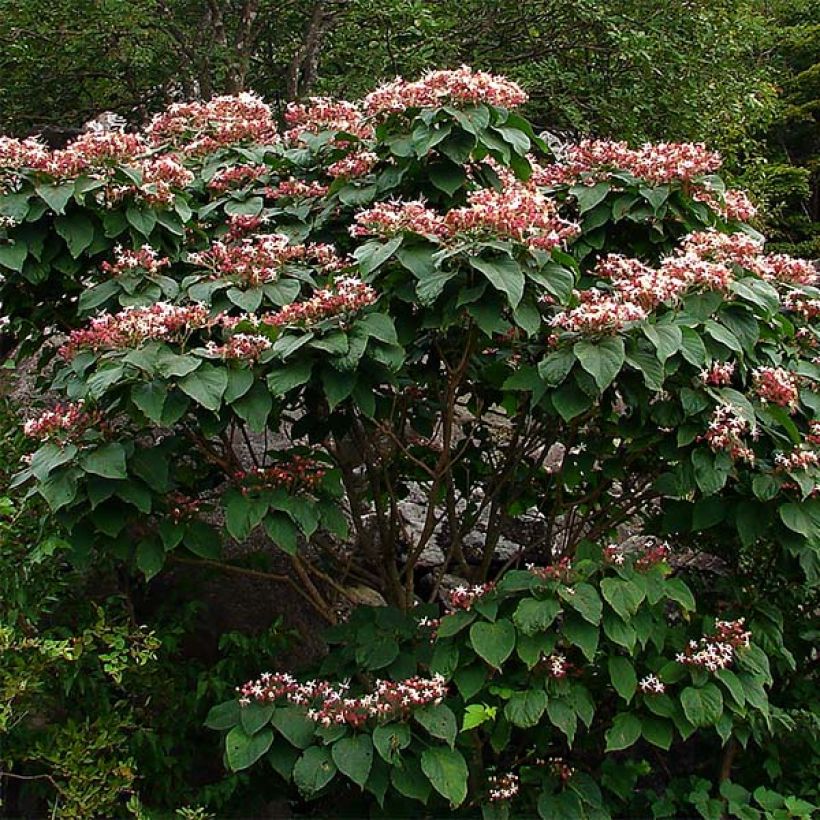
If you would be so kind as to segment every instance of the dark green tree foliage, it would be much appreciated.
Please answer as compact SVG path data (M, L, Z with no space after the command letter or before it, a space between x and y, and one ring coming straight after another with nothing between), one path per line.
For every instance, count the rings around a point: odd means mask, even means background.
M820 254L820 4L815 0L774 3L774 19L769 35L769 46L776 69L781 92L778 106L767 135L767 144L764 150L770 161L759 167L757 185L766 204L774 242L816 259Z

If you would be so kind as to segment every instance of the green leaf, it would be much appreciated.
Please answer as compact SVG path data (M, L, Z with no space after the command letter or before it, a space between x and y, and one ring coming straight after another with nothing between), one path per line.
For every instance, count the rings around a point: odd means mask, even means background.
M684 359L695 367L700 368L705 367L708 359L707 351L699 333L691 328L685 327L681 328L682 335L681 344L681 353Z
M301 792L307 796L311 796L327 785L335 776L337 769L332 758L330 750L325 747L312 746L305 751L296 763L293 770L293 782Z
M684 581L679 578L670 578L665 581L665 594L668 598L677 602L686 612L693 612L696 608L696 603L693 594Z
M560 593L563 600L573 608L586 620L594 625L598 625L602 619L603 605L597 591L589 584L582 582L567 588L561 589Z
M165 551L161 542L155 538L148 538L141 541L137 546L135 554L135 560L137 567L145 576L147 581L153 578L163 567L165 560Z
M248 313L254 313L259 307L263 297L263 290L260 288L251 288L244 290L235 287L227 288L226 294L232 303Z
M366 335L377 339L387 344L394 345L398 343L395 327L392 318L382 313L368 313L360 318L357 325L364 330Z
M123 479L127 477L125 451L122 445L116 442L112 442L86 454L81 461L81 465L86 472L112 479Z
M782 522L786 527L794 532L801 534L807 537L811 537L817 533L820 528L820 523L811 516L808 511L809 507L807 502L789 503L782 505L778 508L778 513Z
M645 592L633 582L614 578L604 578L600 584L601 592L604 598L621 617L626 621L635 614L645 596Z
M356 378L355 374L347 373L343 373L331 367L324 367L321 372L321 377L323 386L329 409L333 411L338 405L349 397L356 385Z
M54 224L56 232L65 240L72 257L76 259L87 249L92 245L94 238L94 224L89 217L82 213L73 213L73 214L56 218Z
M643 737L649 742L659 747L669 751L673 738L673 725L667 720L644 715L641 720Z
M574 352L570 349L566 349L555 351L551 353L538 364L538 372L541 378L550 386L556 386L562 383L570 372L576 360Z
M254 735L248 735L241 726L235 726L228 734L225 741L226 757L228 765L232 771L238 771L248 768L267 752L273 742L273 733L270 728L266 728Z
M4 244L0 245L0 266L4 267L16 272L22 272L28 253L28 245L23 241L18 239L11 244Z
M267 376L267 384L274 396L282 396L295 387L302 385L310 379L313 364L308 360L303 360L290 363L274 370Z
M687 720L695 727L704 727L716 724L723 713L723 698L719 689L713 683L708 683L702 688L688 687L681 692L681 704Z
M294 766L299 757L299 751L288 745L283 743L274 743L268 753L267 759L273 769L287 782L291 782Z
M452 748L458 731L456 718L451 709L443 704L436 704L414 710L413 715L414 719L421 725L434 737L445 740Z
M574 346L573 350L580 364L594 379L600 391L605 390L617 375L623 365L625 357L623 338L618 337L606 337L596 342L584 340L577 342Z
M427 805L432 790L429 782L422 771L419 762L414 758L409 758L402 761L401 767L395 765L391 767L391 781L396 790L403 796L420 801Z
M145 415L149 419L157 424L161 424L164 405L168 394L166 385L160 381L141 383L133 386L131 390L131 397L134 403Z
M563 699L555 698L549 698L547 705L547 713L550 721L566 735L568 744L571 747L574 741L575 734L577 730L577 717L575 712L568 702Z
M578 820L587 816L584 812L581 802L577 795L569 791L564 791L557 794L550 794L545 788L538 798L537 806L539 817L543 820Z
M390 665L399 655L399 646L395 639L389 636L383 636L359 646L356 652L356 662L365 669L371 671L384 668Z
M336 742L332 748L332 758L338 770L359 786L363 788L369 777L373 762L373 744L370 737L366 734L357 734L350 737L345 737Z
M35 185L35 190L38 195L56 214L63 214L66 205L74 193L75 189L75 182L61 184L54 184L44 183Z
M483 274L496 289L506 294L513 310L517 307L523 296L525 281L524 274L517 262L506 256L499 256L491 258L470 257L469 264Z
M677 325L663 324L664 325L645 325L643 329L646 336L652 343L656 350L658 360L662 363L681 349L683 337L681 329Z
M275 709L274 704L264 704L257 701L251 701L251 703L242 706L240 712L240 722L243 729L248 735L252 735L256 733L269 723Z
M610 679L615 689L622 698L628 703L633 699L637 686L637 677L633 665L627 658L620 656L610 656L608 664Z
M529 635L545 631L553 622L562 609L556 600L538 600L531 598L524 598L519 604L513 616L513 623L525 634Z
M457 164L449 162L432 165L429 170L430 179L434 186L445 193L451 196L461 187L463 186L466 180L466 176L463 169Z
M403 241L403 235L397 235L385 243L375 242L369 242L356 249L354 256L357 260L362 274L366 276L377 269L392 256L401 245Z
M564 621L562 628L565 637L573 644L580 647L586 658L591 662L594 658L597 649L599 638L599 629L585 620L573 614L568 613Z
M207 728L222 731L233 727L239 724L241 707L238 700L234 699L217 705L210 709L204 723Z
M451 806L459 806L467 798L467 790L468 768L462 755L458 750L442 747L430 747L423 752L421 758L421 766L422 770L437 791L450 802Z
M502 619L492 623L481 622L473 624L470 630L470 642L477 654L493 667L500 668L503 663L511 654L515 646L516 634L513 624L509 620Z
M513 725L525 728L533 727L537 725L547 706L547 693L542 689L532 689L524 692L517 692L512 695L506 705L504 711L505 715Z
M612 188L609 182L599 182L592 186L584 185L576 185L570 188L569 194L575 197L578 205L579 212L582 214L590 210L603 201Z
M266 532L271 539L277 546L290 555L295 555L298 548L298 544L299 530L287 515L279 512L270 512L264 520L264 525Z
M193 553L203 558L211 560L218 558L221 552L222 541L216 529L205 521L196 519L191 521L187 524L184 538L185 546Z
M70 503L77 497L77 477L75 471L69 470L50 475L38 485L38 491L45 499L52 511L56 511Z
M664 377L665 375L664 367L658 360L657 356L647 351L638 349L634 349L626 353L626 362L641 373L648 388L655 392L660 392L663 388Z
M230 491L224 500L225 508L225 524L229 534L237 541L244 541L249 535L262 521L268 511L268 502L262 498L246 495L237 491Z
M470 730L495 719L497 712L497 707L490 707L485 704L473 704L466 706L463 719L461 732L465 732Z
M568 422L590 408L594 401L574 383L566 383L550 394L551 401L553 405L563 419Z
M316 724L307 718L304 711L294 706L276 707L271 720L272 725L294 746L300 749L306 749L313 741Z
M132 204L127 207L126 212L126 218L129 224L139 233L147 239L153 230L157 221L155 212L150 209L143 209Z
M410 745L411 733L409 725L405 723L392 723L374 727L372 738L373 743L380 756L389 764L395 764L400 758L400 751Z
M225 369L204 362L196 371L190 373L178 382L180 389L199 404L207 409L215 412L220 408L224 394L228 384L228 377Z
M640 738L642 729L641 721L634 715L630 713L619 713L615 718L611 727L606 733L606 752L622 750L630 747Z
M246 394L232 403L232 407L238 416L245 421L253 432L260 433L264 431L273 405L273 401L269 390L261 382L256 382Z

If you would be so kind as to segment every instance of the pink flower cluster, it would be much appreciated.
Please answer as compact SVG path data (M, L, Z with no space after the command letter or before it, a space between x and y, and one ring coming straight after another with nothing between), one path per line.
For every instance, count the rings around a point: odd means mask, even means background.
M324 97L314 97L309 99L308 104L290 103L285 113L285 120L290 129L283 136L288 143L298 143L305 133L316 134L323 131L344 132L355 136L362 140L372 139L374 132L373 127L365 121L362 111L356 104L345 101L337 101Z
M693 187L690 191L692 199L706 205L713 211L719 214L728 221L737 221L744 222L753 218L757 213L757 209L751 201L746 193L738 190L727 190L720 196L711 188L707 185Z
M70 360L81 350L96 351L135 348L147 340L182 341L191 331L213 325L217 320L210 317L207 308L201 305L178 306L163 302L159 302L147 307L127 307L115 314L105 313L91 320L87 328L72 331L67 342L58 351L64 359Z
M511 800L519 793L520 785L519 777L511 771L501 775L492 775L488 777L488 802L495 802Z
M756 458L752 449L744 443L743 437L749 433L751 429L749 421L741 416L736 408L729 404L722 404L715 409L706 432L702 438L706 441L712 450L716 452L727 452L732 460L742 460L752 464Z
M266 187L264 193L268 199L290 198L298 199L303 198L317 198L325 196L328 193L329 187L316 181L306 182L294 179L280 181L275 187Z
M257 231L261 226L269 221L266 216L256 216L241 214L234 214L229 216L227 223L227 232L225 233L223 241L229 243L236 242Z
M533 187L518 183L507 185L499 191L487 188L475 190L468 195L468 206L449 211L444 218L444 224L451 234L474 232L495 237L508 238L521 243L534 250L549 251L564 244L567 240L580 232L580 227L559 217L556 205Z
M353 237L375 236L389 238L403 232L410 232L436 239L442 239L448 236L450 232L444 224L441 215L426 207L424 199L401 202L380 202L369 209L358 212L354 217L354 223L349 230Z
M628 143L586 139L574 146L570 146L558 162L536 170L534 177L535 184L545 186L595 182L608 179L613 172L624 171L637 178L656 184L663 184L675 181L687 181L715 171L723 164L720 155L707 149L702 143L668 143L646 144L636 149L630 148Z
M793 290L786 294L783 303L785 310L795 313L802 317L806 321L810 321L820 316L820 298L814 298L798 290Z
M727 668L733 663L737 649L748 648L750 644L751 633L744 629L745 619L741 618L734 621L716 621L715 635L690 641L684 651L676 656L677 662L687 665L701 667L713 672Z
M646 695L657 695L665 693L666 689L665 685L653 674L649 674L639 681L638 686L642 693Z
M32 168L44 168L50 159L50 150L35 138L18 139L4 136L0 136L0 172L14 171L25 167Z
M552 564L545 566L538 566L532 563L526 564L526 569L535 576L542 580L560 581L565 584L569 583L573 577L573 570L571 558L568 556L564 556Z
M820 446L820 420L814 420L809 422L809 431L806 437L807 442L815 446Z
M367 175L376 166L379 161L378 155L369 151L356 151L327 166L326 172L330 177L337 178L353 179Z
M27 420L24 424L23 431L26 436L42 441L57 440L63 442L75 440L86 430L96 425L100 420L99 414L86 411L83 402L57 404L53 409L42 412L38 417Z
M699 375L701 380L704 385L713 386L724 386L730 384L734 375L736 367L735 362L713 362L709 367L701 371Z
M820 281L820 276L811 262L781 254L763 254L763 243L743 233L724 234L712 229L693 233L684 238L682 245L682 253L725 264L734 264L755 274L766 281L800 285L812 285Z
M446 105L474 105L483 103L500 107L514 108L524 104L528 98L525 92L515 83L501 77L463 66L459 69L431 71L415 82L408 82L400 78L381 86L367 96L364 101L364 108L368 116L402 112L408 109L439 107Z
M767 281L782 282L787 284L812 286L820 283L820 275L812 262L806 260L794 258L784 254L772 254L761 256L751 261L747 267L759 276Z
M713 229L708 229L704 231L694 232L683 238L681 245L682 253L726 264L733 264L744 267L761 255L763 248L763 243L748 235L741 232L726 234Z
M234 475L234 480L241 484L241 492L246 495L252 492L280 488L285 488L289 493L304 490L313 490L319 485L326 474L326 468L314 459L299 455L294 455L287 461L283 461L270 467L255 467L249 470L239 470Z
M587 335L618 332L631 323L646 320L648 312L638 304L624 299L617 293L609 293L596 288L591 288L577 293L581 303L573 308L558 312L550 321L551 326L568 331Z
M746 222L754 218L757 214L757 209L745 192L733 189L729 189L724 192L722 207L719 205L717 210L723 215L725 219L732 221Z
M566 656L560 653L554 653L547 656L543 656L541 660L547 664L547 674L551 677L557 679L561 679L566 677L574 666L567 660Z
M216 97L207 102L189 102L173 104L165 111L155 116L147 129L148 137L154 145L171 145L179 148L189 155L200 155L210 153L220 148L248 142L269 143L276 139L276 128L270 108L258 96L248 93L236 95Z
M207 187L214 192L223 193L227 190L241 188L269 173L270 167L263 165L232 165L218 170L207 183Z
M667 560L671 551L668 544L649 537L638 547L634 551L630 550L630 554L634 556L634 568L639 571L645 571ZM610 544L603 551L603 562L616 566L622 566L626 563L627 553L622 545Z
M448 602L451 608L461 610L470 610L476 601L495 590L495 584L491 582L480 585L475 585L471 587L464 585L459 586L449 591Z
M205 348L207 355L227 360L238 360L252 362L257 361L262 354L272 346L272 342L266 337L253 334L236 333L229 337L224 344L220 345L210 341Z
M789 472L812 469L820 466L820 453L814 450L796 448L787 454L777 454L774 459L775 467L778 472Z
M155 275L171 264L169 259L158 255L157 250L146 244L136 250L125 249L120 245L115 246L114 251L116 256L113 264L106 261L101 264L102 271L114 277L133 272L139 270L149 275Z
M664 258L658 269L651 268L636 259L615 255L608 255L596 265L595 272L598 276L609 279L619 298L649 311L663 303L676 301L690 289L702 287L708 290L726 291L732 278L731 271L724 264L705 260L691 253Z
M169 495L167 500L169 507L168 512L170 517L175 523L179 523L196 518L201 508L202 501L179 492L174 492Z
M334 247L324 244L292 245L284 234L262 234L245 238L238 242L215 241L208 250L191 254L188 261L209 271L213 280L231 276L252 287L277 280L283 267L289 264L299 263L315 266L327 271L335 271L345 267L345 263L336 253Z
M777 367L759 367L753 371L754 389L756 394L760 399L762 403L771 403L783 407L796 408L799 397L798 379L795 374L783 368Z
M377 301L378 295L372 287L353 277L340 277L328 288L317 290L311 298L301 302L295 302L284 307L278 312L264 316L261 321L278 327L291 326L308 327L328 318L340 318L344 320L353 314Z
M398 682L377 680L372 692L356 697L348 696L349 684L332 684L326 681L312 680L301 684L291 675L284 673L264 673L258 680L249 682L238 688L240 704L247 705L252 701L271 703L283 700L292 705L305 708L307 718L322 726L347 725L357 728L363 726L370 718L382 723L407 718L415 708L441 703L448 693L448 686L443 676L435 675L431 678L413 677Z
M468 234L511 239L535 250L549 251L563 244L579 232L579 227L559 217L555 204L530 186L517 183L506 186L500 191L479 188L468 195L468 205L441 215L430 209L420 200L398 203L379 203L370 209L357 213L350 231L353 236L375 235L386 238L407 231L439 240L448 240L462 234Z
M194 175L180 163L176 157L169 155L164 157L136 160L129 166L132 171L136 171L141 179L139 185L132 182L115 184L114 179L109 179L106 186L97 194L98 200L108 208L113 208L129 197L155 207L167 207L175 201L175 190L184 188L193 181Z

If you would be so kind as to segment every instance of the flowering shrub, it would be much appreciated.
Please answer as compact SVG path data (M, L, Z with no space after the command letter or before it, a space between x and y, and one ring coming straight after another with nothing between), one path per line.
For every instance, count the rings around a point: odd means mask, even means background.
M708 702L708 722L727 744L762 739L718 705L709 665L730 672L767 597L764 566L777 567L777 592L789 607L813 608L796 594L819 579L818 418L818 275L809 263L765 252L763 238L744 223L754 207L715 176L721 159L703 146L665 144L636 148L598 140L551 151L513 107L526 99L516 84L464 68L386 84L358 104L319 99L291 107L279 132L266 105L250 95L172 106L139 135L88 135L54 153L29 140L0 142L0 300L21 350L49 357L48 386L68 401L27 423L37 446L15 480L43 496L66 527L78 561L108 554L152 577L171 559L219 567L225 542L263 532L292 568L285 580L331 623L357 583L376 587L388 602L407 611L422 597L435 602L449 573L469 584L451 603L466 618L502 592L509 566L537 565L536 576L571 598L581 545L612 539L607 568L625 573L621 540L640 532L667 537L670 565L717 561L719 578L701 583L705 614L731 609L748 623L683 637L660 603L668 587L625 578L618 604L600 592L631 630L634 617L657 624L640 651L682 653L676 675L691 675L690 698ZM391 656L388 677L355 695L357 716L389 693L438 692L440 665L419 670L420 655L394 668ZM270 703L233 714L228 760L239 766L271 743ZM613 661L637 645L622 634L596 658L601 620L580 614L555 623L587 623L580 647L590 665ZM441 773L463 770L450 743L421 772L455 805L467 799ZM765 629L765 648L781 675L796 667L781 618ZM637 663L641 698L668 697L669 678L651 654ZM571 679L578 662L552 646L544 661L550 683ZM303 754L314 785L334 770L322 744ZM604 693L600 718L633 736L642 716L616 717ZM535 530L509 555L497 549L521 517ZM497 793L529 789L529 775L497 770ZM580 645L547 620L539 632L544 640ZM534 746L548 754L554 743L546 723ZM463 650L498 668L473 640ZM421 499L421 517L410 527L406 510ZM765 696L756 685L752 712L765 711ZM346 698L338 683L328 681L327 696ZM541 686L548 705L553 699L567 692ZM640 558L651 569L666 549Z
M427 605L406 614L391 609L357 610L349 622L330 631L336 645L321 671L337 680L350 676L358 682L341 684L318 679L300 683L288 674L268 673L239 687L239 698L213 708L207 724L226 733L228 766L241 771L265 755L275 770L309 797L331 788L338 798L342 778L370 793L389 813L412 814L414 800L438 814L468 802L493 816L581 817L610 810L637 817L650 814L651 790L643 797L621 791L614 760L601 787L592 776L604 755L644 744L663 750L698 733L727 741L731 734L746 741L771 719L766 691L772 680L766 656L753 641L742 620L695 619L692 591L670 572L662 543L627 552L615 546L603 550L585 541L559 577L538 566L507 572L497 584L452 590L443 617Z

